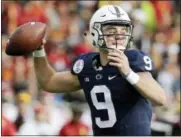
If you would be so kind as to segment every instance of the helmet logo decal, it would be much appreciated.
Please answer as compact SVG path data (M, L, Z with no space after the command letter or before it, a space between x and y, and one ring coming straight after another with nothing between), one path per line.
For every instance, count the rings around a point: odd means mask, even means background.
M114 15L115 15L120 18L123 14L124 16L124 13L121 13L118 8L119 7L113 6L116 12L116 13L113 12L108 8L110 12Z

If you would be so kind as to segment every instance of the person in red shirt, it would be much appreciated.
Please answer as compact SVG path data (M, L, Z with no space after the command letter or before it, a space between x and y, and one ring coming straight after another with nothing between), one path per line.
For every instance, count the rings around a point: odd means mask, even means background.
M60 129L59 136L77 136L84 135L88 135L89 130L88 126L81 122L80 119L82 114L82 110L79 108L78 107L79 105L74 104L74 106L72 106L72 112L73 116L71 120L65 124L61 130Z
M47 23L48 20L46 15L45 12L44 5L45 7L45 2L41 1L30 1L26 3L17 16L17 24L18 26L30 21L36 21L40 22Z
M2 136L15 136L16 134L16 129L14 123L11 122L3 116L2 117Z

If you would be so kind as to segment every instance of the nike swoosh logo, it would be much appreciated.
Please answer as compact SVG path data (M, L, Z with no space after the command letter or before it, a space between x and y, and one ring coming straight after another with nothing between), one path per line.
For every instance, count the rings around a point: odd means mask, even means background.
M109 80L110 80L114 79L117 75L113 76L109 76L108 79Z

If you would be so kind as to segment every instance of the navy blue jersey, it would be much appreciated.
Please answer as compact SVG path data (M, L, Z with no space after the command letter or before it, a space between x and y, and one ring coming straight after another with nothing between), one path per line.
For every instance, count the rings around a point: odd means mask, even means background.
M109 64L105 66L99 66L100 62L99 57L99 53L90 53L86 54L83 54L76 58L71 70L72 74L77 75L81 85L82 89L84 90L85 96L88 102L91 112L92 123L94 135L130 135L128 136L135 135L150 135L150 123L151 119L152 111L151 103L145 98L130 84L127 81L120 73L117 67L110 66ZM143 52L136 50L125 51L125 54L128 58L131 69L135 72L143 72L147 71L151 72L153 69L153 64L149 56Z

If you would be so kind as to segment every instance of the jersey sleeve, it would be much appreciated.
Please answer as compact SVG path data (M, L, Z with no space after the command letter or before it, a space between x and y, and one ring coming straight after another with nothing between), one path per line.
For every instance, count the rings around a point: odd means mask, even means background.
M142 51L139 51L136 50L129 52L127 55L131 69L135 72L147 72L145 71L153 73L154 69L154 65L152 60L150 56L149 55Z

